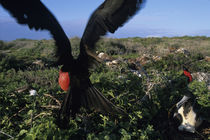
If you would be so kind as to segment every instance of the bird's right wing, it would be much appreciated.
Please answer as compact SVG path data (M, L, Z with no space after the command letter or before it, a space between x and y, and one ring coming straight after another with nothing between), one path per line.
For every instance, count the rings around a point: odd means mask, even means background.
M105 0L93 13L90 18L86 27L83 35L81 40L80 49L80 54L78 58L80 64L86 64L86 67L87 71L89 67L93 64L94 60L98 60L97 56L94 53L95 43L99 40L100 36L104 35L108 32L114 33L119 27L123 26L125 22L135 15L137 11L141 9L143 5L146 0ZM116 106L103 96L104 95L100 92L90 83L85 90L86 95L85 93L82 97L82 98L84 105L94 109L98 111L114 114L118 113L122 114L126 114L122 109Z
M61 64L69 64L73 58L71 52L71 45L69 40L59 23L53 15L44 5L40 0L0 0L0 4L7 10L8 10L11 15L16 19L19 24L23 24L28 25L30 29L41 30L49 30L54 39L57 47L57 49L56 53L58 57L58 63Z
M93 13L90 18L83 34L82 39L82 43L84 43L90 50L94 48L95 47L95 43L99 40L100 36L104 35L108 32L114 33L119 27L121 27L139 11L144 5L146 1L147 0L105 0ZM83 47L85 46L80 46Z
M80 56L81 60L87 60L87 58L82 58L85 57L81 54L88 54L88 59L89 59L88 66L90 67L97 62L101 62L101 60L96 56L94 48L96 43L100 38L100 37L104 35L108 32L113 33L120 27L121 27L130 19L141 9L142 9L144 5L146 2L146 0L105 0L92 14L87 24L81 40L80 49Z

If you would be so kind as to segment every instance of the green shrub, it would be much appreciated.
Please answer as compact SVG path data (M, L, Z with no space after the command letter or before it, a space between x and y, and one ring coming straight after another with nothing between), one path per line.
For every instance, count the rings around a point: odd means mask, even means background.
M207 88L207 84L203 82L194 81L188 85L187 78L183 75L182 66L187 66L191 72L208 72L209 68L208 62L204 61L205 53L197 52L187 56L183 54L169 54L162 56L162 60L152 61L144 66L149 76L149 80L143 73L142 77L138 77L128 70L127 64L121 64L114 68L110 68L102 64L97 67L92 69L90 79L96 88L107 98L117 106L122 108L128 113L127 116L115 115L106 115L81 108L75 119L71 118L68 129L60 129L57 125L57 114L59 105L62 101L64 93L58 85L58 75L60 67L55 66L56 60L54 53L55 47L52 40L44 40L38 41L22 39L10 42L0 42L0 46L8 46L0 49L0 131L9 134L17 139L78 139L99 140L103 139L108 140L123 140L136 139L143 140L164 139L165 132L168 128L167 122L170 109L181 99L184 93L190 90L197 98L201 113L207 120L210 106L209 101L209 92ZM202 37L187 37L163 38L140 38L110 39L104 38L98 42L96 50L105 52L116 58L120 57L126 59L139 57L139 54L147 53L152 54L158 53L157 49L162 48L167 49L172 43L178 48L183 46L189 40L194 43L206 41L204 44L208 42L210 38ZM75 56L80 52L78 50L80 38L71 39L73 52ZM154 85L149 92L152 98L147 102L141 102L142 98L148 90L148 81ZM36 60L41 60L46 64L42 67L31 65ZM34 97L29 96L29 89L34 89L38 92L38 96ZM0 133L0 139L8 139L7 136ZM23 87L29 87L25 90L21 91L18 90ZM121 72L122 68L126 72Z

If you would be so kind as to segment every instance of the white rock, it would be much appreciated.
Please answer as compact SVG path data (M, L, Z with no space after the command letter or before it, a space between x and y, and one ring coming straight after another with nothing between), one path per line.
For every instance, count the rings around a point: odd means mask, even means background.
M113 63L109 61L107 62L106 63L107 66L111 66L112 64Z
M98 54L98 57L101 58L106 54L102 52Z
M119 60L114 60L113 59L112 64L116 65L119 64Z
M209 73L197 72L196 73L192 73L193 80L194 79L195 79L200 82L205 81L203 82L210 83L210 74Z
M32 89L29 91L31 97L32 96L37 96L38 95L36 90Z
M186 55L190 55L190 52L187 50L183 48L179 48L181 49L176 50L176 53L182 53Z
M102 52L98 54L98 56L100 59L108 61L106 60L112 60L112 58L108 55Z

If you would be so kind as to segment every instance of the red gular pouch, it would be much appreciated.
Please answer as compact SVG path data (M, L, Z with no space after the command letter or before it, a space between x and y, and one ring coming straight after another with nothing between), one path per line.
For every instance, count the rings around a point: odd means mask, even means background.
M60 86L62 90L67 91L69 89L70 81L69 73L67 72L62 72L62 70L60 70L59 73L59 80L58 81Z
M192 82L192 76L190 72L186 69L184 69L184 75L189 78L189 82Z

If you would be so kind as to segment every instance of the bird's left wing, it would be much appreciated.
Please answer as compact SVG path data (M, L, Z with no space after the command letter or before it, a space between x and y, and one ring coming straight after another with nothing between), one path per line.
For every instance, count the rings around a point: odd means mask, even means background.
M7 10L8 10L11 15L16 19L19 24L23 24L28 25L30 29L34 28L36 30L49 30L54 39L57 47L57 55L59 58L59 64L61 64L70 63L73 57L72 58L71 49L71 45L69 40L59 23L53 15L44 5L40 0L0 0L0 4Z
M114 33L119 27L123 26L125 22L126 22L132 17L142 8L146 1L147 0L105 0L93 13L90 18L87 25L83 35L82 38L82 42L80 43L84 43L79 47L83 47L85 46L90 50L91 50L95 47L95 43L99 40L100 36L104 35L108 32Z

